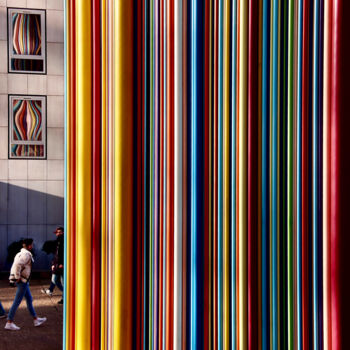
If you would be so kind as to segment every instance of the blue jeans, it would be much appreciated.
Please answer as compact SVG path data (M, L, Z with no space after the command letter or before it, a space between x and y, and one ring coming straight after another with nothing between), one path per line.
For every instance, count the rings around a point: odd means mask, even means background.
M36 313L33 307L32 303L33 299L29 288L29 283L18 282L16 285L17 285L17 290L14 301L8 315L8 319L9 321L13 321L16 311L20 304L23 298L24 297L25 297L27 304L27 305L28 310L34 319L36 317Z
M62 275L52 274L51 284L50 285L49 289L52 293L53 291L55 286L57 286L63 293L62 277L63 277Z
M0 316L1 316L5 315L5 311L0 301Z

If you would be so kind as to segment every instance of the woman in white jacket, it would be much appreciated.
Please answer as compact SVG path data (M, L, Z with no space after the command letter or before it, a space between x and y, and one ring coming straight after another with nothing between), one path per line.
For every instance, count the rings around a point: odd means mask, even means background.
M34 326L39 326L46 321L46 317L41 318L37 316L32 303L33 299L29 287L29 281L31 273L33 258L31 251L33 247L33 239L27 238L29 239L24 239L22 245L23 247L19 253L15 257L10 273L10 282L15 283L17 287L16 295L12 306L9 312L8 316L8 320L5 326L5 329L10 330L18 330L21 328L17 326L13 322L16 311L20 304L23 298L25 298L27 303L27 307L34 320Z

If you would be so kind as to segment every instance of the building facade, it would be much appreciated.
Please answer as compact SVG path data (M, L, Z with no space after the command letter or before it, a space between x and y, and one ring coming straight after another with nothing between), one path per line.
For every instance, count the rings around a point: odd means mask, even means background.
M64 23L63 0L0 0L0 270L8 270L10 266L6 261L8 245L21 238L32 237L35 243L36 261L32 268L43 271L49 267L50 259L41 249L45 241L56 239L52 232L57 225L63 225L64 219Z

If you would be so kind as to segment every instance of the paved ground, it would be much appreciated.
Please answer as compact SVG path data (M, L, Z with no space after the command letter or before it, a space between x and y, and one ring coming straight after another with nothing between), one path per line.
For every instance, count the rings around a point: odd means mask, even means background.
M62 337L63 309L62 305L57 304L61 297L61 293L56 289L52 298L40 292L41 288L49 286L49 280L32 280L30 288L34 299L33 305L38 316L46 316L48 321L39 327L34 327L32 319L26 307L25 301L22 302L18 310L14 322L22 329L18 331L8 331L4 329L6 319L0 319L0 349L3 350L57 350L62 349ZM16 289L9 287L7 280L0 280L0 299L7 314L12 304Z

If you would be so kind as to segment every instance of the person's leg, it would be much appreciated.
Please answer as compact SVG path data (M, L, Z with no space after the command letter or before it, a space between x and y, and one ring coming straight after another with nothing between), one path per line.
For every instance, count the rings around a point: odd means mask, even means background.
M46 322L47 318L45 317L37 317L35 310L33 306L33 298L30 291L29 282L27 285L25 296L27 304L28 311L29 311L34 320L34 325L35 327L39 326L45 322Z
M14 301L9 312L8 316L8 320L9 322L13 322L13 321L16 311L20 304L26 292L26 285L27 283L20 282L18 283L17 284L17 289Z
M56 275L52 274L51 282L49 287L49 291L52 293L53 293L55 286L54 276Z
M52 275L55 276L54 281L55 285L63 292L63 286L61 282L62 278L62 276L60 275L54 274L56 275Z
M58 301L58 304L63 304L63 288L64 290L63 285L63 275L57 275L56 280L56 284L58 288L62 291L62 296L61 300Z
M30 291L29 284L30 283L27 283L25 295L26 300L27 304L27 307L29 312L35 320L37 317L37 316L32 303L33 301L33 299Z
M0 301L0 317L5 316L5 311Z
M55 281L55 276L56 275L52 274L51 281L49 288L42 288L41 291L43 294L48 294L46 295L52 296L55 286L56 286Z

